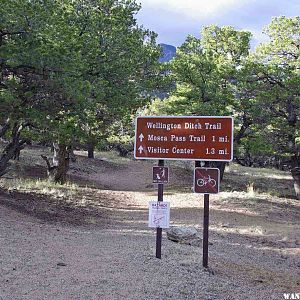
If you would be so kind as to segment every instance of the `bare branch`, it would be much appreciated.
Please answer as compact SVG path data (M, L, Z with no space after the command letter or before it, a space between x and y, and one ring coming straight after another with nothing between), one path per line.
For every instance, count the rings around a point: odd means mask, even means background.
M44 161L46 162L48 171L50 171L52 169L51 165L47 156L43 155L40 156L44 159L42 160L46 160Z

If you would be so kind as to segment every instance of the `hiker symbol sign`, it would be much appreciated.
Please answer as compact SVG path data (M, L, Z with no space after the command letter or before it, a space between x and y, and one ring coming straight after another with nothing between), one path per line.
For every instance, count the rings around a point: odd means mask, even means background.
M161 184L168 183L169 181L169 168L167 167L154 166L153 169L153 183L157 183Z

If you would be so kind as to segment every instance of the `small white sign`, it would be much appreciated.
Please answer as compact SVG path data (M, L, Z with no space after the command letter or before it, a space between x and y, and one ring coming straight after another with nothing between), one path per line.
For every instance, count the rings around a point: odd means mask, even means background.
M170 202L160 202L153 201L149 202L149 227L154 228L169 228L170 212Z

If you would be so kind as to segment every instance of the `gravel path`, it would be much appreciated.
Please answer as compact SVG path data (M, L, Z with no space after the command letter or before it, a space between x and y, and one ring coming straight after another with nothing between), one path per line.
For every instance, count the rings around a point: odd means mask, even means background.
M232 171L226 175L223 191L217 196L210 196L210 223L209 270L202 269L202 248L178 244L167 240L164 231L161 261L155 258L155 231L147 227L148 201L156 200L157 191L151 183L152 163L125 160L122 164L100 159L91 161L79 156L78 161L72 172L72 177L81 187L76 190L55 195L49 188L44 194L20 189L8 192L0 190L0 300L71 300L75 299L116 300L124 299L133 300L159 299L236 300L284 299L283 293L300 293L300 201L284 196L291 188L288 178L269 178L262 173L255 177L256 171L251 169L251 174ZM191 193L192 172L172 166L171 181L165 192L165 201L171 201L171 226L193 226L202 233L203 202L201 196ZM280 198L264 194L246 193L248 182L254 182L257 189L265 187L270 182L279 186L283 193ZM26 179L30 170L33 178L42 175L31 164L26 165ZM32 153L27 155L32 160Z
M215 221L212 220L210 255L211 272L205 271L201 268L201 248L176 244L163 238L162 260L155 259L155 233L147 228L145 219L146 211L131 211L130 215L125 209L116 211L115 220L123 219L127 226L120 226L120 221L106 229L84 226L78 227L46 223L31 216L25 215L1 205L0 212L0 225L1 229L0 242L0 266L1 270L0 287L0 300L65 299L217 299L283 299L283 292L299 292L299 255L295 252L288 252L283 255L284 244L269 245L273 239L261 240L254 233L253 237L229 233L230 225L223 225L226 230L222 233L213 230ZM201 210L193 209L184 211L193 218L195 214L201 215Z

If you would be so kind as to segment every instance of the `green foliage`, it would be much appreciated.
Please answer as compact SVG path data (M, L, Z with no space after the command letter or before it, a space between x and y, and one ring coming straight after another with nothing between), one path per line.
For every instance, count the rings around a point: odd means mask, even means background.
M299 70L300 64L299 60L300 50L300 17L292 18L281 17L277 18L273 18L272 22L265 28L265 32L271 40L267 43L263 44L258 48L254 57L255 64L260 68L254 68L252 72L257 77L257 82L254 87L256 91L256 98L266 118L264 124L269 124L270 128L272 129L266 137L267 141L272 144L275 152L281 155L287 155L291 158L290 166L296 166L300 164L300 148L296 141L299 136L299 132L300 124L299 120L300 112L300 75Z
M183 45L178 48L177 55L170 64L171 70L171 75L177 84L176 89L171 97L158 105L159 101L154 102L152 106L160 105L160 111L162 111L164 106L167 113L191 115L197 114L202 115L227 115L232 113L231 107L234 103L234 82L236 75L238 64L248 53L250 36L249 32L240 32L231 27L227 26L222 27L214 26L204 27L202 31L202 38L199 39L189 35Z
M250 53L249 41L251 36L249 32L236 30L229 26L219 27L214 25L203 28L200 39L189 35L182 46L178 48L177 55L170 65L172 78L176 83L176 91L166 100L157 99L143 112L147 114L198 115L233 115L235 119L235 156L272 157L290 157L291 161L290 166L300 165L299 139L300 93L299 61L300 49L300 17L291 18L281 17L274 19L265 29L265 33L269 35L270 41L260 45L254 53Z
M277 17L263 30L269 37L269 41L259 46L254 53L249 53L251 33L237 30L230 26L219 27L215 25L203 27L200 38L189 36L177 51L177 56L168 64L159 64L160 47L155 42L156 34L137 25L135 15L141 7L133 0L2 0L0 10L0 124L2 129L8 124L7 139L11 133L11 128L22 128L24 137L40 141L56 141L70 144L75 142L86 143L94 146L105 138L112 144L131 145L133 133L132 120L137 112L155 115L234 115L235 122L236 155L273 156L290 156L293 166L300 165L299 135L300 129L300 59L300 18ZM167 99L149 101L161 86L171 86L173 82L175 87Z
M12 122L29 122L31 126L32 138L37 139L38 132L43 135L39 139L58 140L66 143L105 136L108 126L117 120L130 117L133 111L148 101L152 89L156 84L156 79L160 50L155 42L156 34L138 26L134 17L140 7L133 0L80 0L74 1L40 0L2 0L0 8L0 79L0 99L1 103L0 124L4 124L7 118Z

